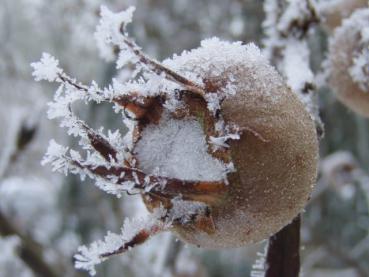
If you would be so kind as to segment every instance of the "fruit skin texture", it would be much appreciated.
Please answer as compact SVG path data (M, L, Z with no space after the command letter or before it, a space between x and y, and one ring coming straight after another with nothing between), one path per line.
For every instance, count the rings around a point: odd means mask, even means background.
M330 39L328 62L329 60L329 85L334 91L338 99L345 105L362 116L369 117L369 92L362 90L356 82L352 78L349 71L353 64L354 54L361 50L360 39L360 27L369 26L369 9L364 9L356 12L349 19L345 20L342 26L336 29L334 36ZM361 19L359 21L354 19ZM357 22L363 22L360 24Z
M221 106L221 113L226 123L234 123L244 130L240 139L230 141L232 159L237 170L228 176L229 188L225 195L210 206L215 229L214 233L207 233L200 230L193 225L175 225L174 230L183 241L210 249L218 248L239 247L267 238L290 222L305 206L316 180L317 170L318 148L317 136L314 123L307 111L294 93L286 86L277 72L265 62L255 67L244 63L229 68L220 75L226 79L232 75L237 81L236 95L228 96ZM211 79L211 73L204 77Z
M363 8L368 6L367 0L336 0L327 3L323 2L321 10L321 13L324 19L323 21L323 25L328 31L332 32L333 30L341 25L343 19L349 17L356 9Z

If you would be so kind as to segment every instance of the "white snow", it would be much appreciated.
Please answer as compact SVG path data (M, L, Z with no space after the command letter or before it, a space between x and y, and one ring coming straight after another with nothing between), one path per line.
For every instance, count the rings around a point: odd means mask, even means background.
M59 171L63 169L63 171L66 175L67 172L65 168L65 161L62 159L66 154L69 149L68 148L57 143L56 142L56 141L52 139L49 144L49 146L45 155L41 163L43 165L50 163L52 164L53 171Z
M294 0L287 0L288 4L286 7L286 9L280 18L278 24L277 29L280 31L284 32L288 31L289 28L292 22L296 21L300 21L304 20L304 17L309 17L310 13L308 5L313 5L313 1L307 2L308 1ZM276 9L273 13L277 13Z
M209 181L222 180L226 177L226 166L221 162L209 154L204 132L199 122L193 119L188 119L180 120L171 118L166 113L157 125L153 124L149 125L143 130L141 138L137 144L135 151L137 154L137 158L140 163L139 166L145 173L152 174L185 180L205 180Z
M95 36L96 40L100 40L106 43L113 43L120 42L121 30L122 24L126 25L132 22L132 18L135 10L135 7L132 6L125 10L118 13L115 13L109 10L106 6L102 5L100 8L100 20L99 24L96 29Z
M62 69L58 68L59 62L59 61L49 54L47 53L43 53L40 62L37 62L31 63L31 68L32 66L34 70L32 74L34 77L36 81L46 80L50 82L54 81L58 78L58 74L62 74Z
M309 58L310 52L306 41L302 41L291 39L286 42L286 47L284 51L285 58L283 59L284 70L287 80L288 85L292 88L293 91L299 92L303 90L306 83L314 83L314 77L309 65Z
M224 73L238 66L251 67L258 63L268 63L264 56L262 56L259 48L255 44L251 43L244 45L241 41L233 42L223 41L218 38L214 37L208 39L202 40L200 47L197 48L190 51L183 51L181 55L176 55L163 61L163 64L182 75L195 82L201 84L204 78L209 77L215 78L218 77L222 77ZM237 81L232 76L228 76L229 82L230 83ZM234 94L234 91L227 90L224 93ZM224 84L225 88L228 84Z

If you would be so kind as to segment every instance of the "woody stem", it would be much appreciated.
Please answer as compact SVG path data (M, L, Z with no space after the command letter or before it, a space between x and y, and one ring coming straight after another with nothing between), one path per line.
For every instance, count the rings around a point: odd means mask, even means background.
M267 256L267 267L265 277L277 277L281 276L288 277L295 277L299 276L300 266L300 234L301 218L300 213L291 223L275 234L269 239L268 251Z

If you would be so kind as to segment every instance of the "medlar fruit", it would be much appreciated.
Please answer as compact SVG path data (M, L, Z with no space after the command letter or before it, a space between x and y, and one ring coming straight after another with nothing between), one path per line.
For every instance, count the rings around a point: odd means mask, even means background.
M174 112L165 111L165 106L160 108L160 119L140 125L141 133L134 149L138 167L148 174L157 174L184 180L217 181L227 180L224 190L214 195L207 195L207 190L212 184L203 187L203 191L189 199L205 203L209 208L209 220L195 220L186 224L174 224L174 230L183 241L207 248L237 247L267 238L290 222L304 207L314 186L317 173L318 145L315 127L311 117L295 94L287 87L282 78L260 53L256 46L224 42L214 39L203 41L201 47L164 61L164 65L183 75L195 74L205 85L205 98L189 92L183 94L182 103ZM219 129L232 126L237 130L239 137L229 136L223 144L212 143ZM145 203L151 209L163 204L161 197L145 196ZM234 171L229 171L225 165L233 161ZM211 98L220 98L219 103L212 103ZM217 110L214 114L210 111L215 105Z

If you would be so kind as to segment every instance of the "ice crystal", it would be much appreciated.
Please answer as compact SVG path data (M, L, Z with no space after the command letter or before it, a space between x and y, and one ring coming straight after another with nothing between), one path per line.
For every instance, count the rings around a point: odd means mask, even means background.
M110 11L107 7L101 5L100 14L101 15L100 24L96 27L95 37L101 56L107 60L110 61L114 59L114 55L112 49L111 44L120 44L121 34L121 28L123 28L132 21L132 17L136 7L131 7L126 10L119 13L114 13ZM123 61L123 54L120 54L122 58ZM127 61L129 59L124 59Z
M51 81L49 82L55 81L58 77L58 75L63 72L62 71L58 66L59 65L59 61L49 54L47 53L43 53L40 62L36 62L32 63L31 64L34 70L32 74L34 77L36 81L44 80Z

